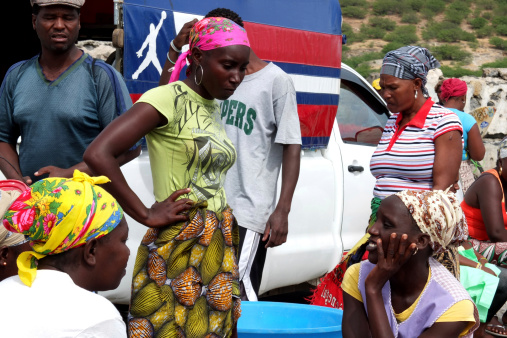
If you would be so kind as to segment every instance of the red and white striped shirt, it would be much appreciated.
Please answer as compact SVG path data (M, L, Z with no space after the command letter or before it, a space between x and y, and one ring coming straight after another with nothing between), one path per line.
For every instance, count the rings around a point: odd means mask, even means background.
M397 192L408 189L421 190L431 190L433 185L433 168L435 153L435 139L448 132L458 129L462 134L462 125L456 114L428 99L411 121L403 127L399 128L402 117L402 113L395 113L388 119L382 136L370 162L370 171L376 178L376 183L373 194L374 196L382 199Z

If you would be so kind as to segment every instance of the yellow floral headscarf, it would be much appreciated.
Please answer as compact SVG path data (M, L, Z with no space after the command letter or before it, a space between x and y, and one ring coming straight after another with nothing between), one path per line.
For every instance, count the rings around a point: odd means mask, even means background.
M37 260L49 255L61 253L80 246L94 238L99 238L111 232L119 223L123 216L123 211L114 198L102 188L96 185L110 182L106 176L91 177L75 169L73 178L47 178L35 183L17 198L6 213L3 222L7 230L24 234L29 241L33 251L27 251L20 254L17 260L18 272L21 279L26 285L31 286L36 276Z

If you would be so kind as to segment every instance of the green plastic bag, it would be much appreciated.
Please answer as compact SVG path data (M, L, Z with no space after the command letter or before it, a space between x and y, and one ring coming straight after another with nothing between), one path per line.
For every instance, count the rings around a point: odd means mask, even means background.
M477 307L479 314L480 322L484 323L486 320L487 314L498 286L499 280L498 275L500 271L495 265L487 263L485 266L494 271L497 276L494 276L484 271L466 266L460 266L460 281L469 294L472 300ZM461 249L457 252L465 257L473 261L478 262L473 249Z

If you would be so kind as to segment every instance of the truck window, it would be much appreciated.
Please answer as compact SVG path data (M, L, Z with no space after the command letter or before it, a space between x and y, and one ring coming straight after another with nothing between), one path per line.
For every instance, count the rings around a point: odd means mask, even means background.
M336 119L338 123L340 134L343 141L347 143L359 143L372 146L376 146L380 139L385 125L388 118L387 110L381 101L379 100L363 86L352 81L341 79L339 103Z

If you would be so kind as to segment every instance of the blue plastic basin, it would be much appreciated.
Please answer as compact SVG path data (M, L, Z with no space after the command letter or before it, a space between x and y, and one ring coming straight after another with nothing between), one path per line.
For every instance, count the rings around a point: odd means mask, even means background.
M339 309L303 304L276 302L246 302L241 302L242 314L238 322L238 334L240 338L271 337L277 337L281 338L286 337L342 337L341 326L343 312Z

